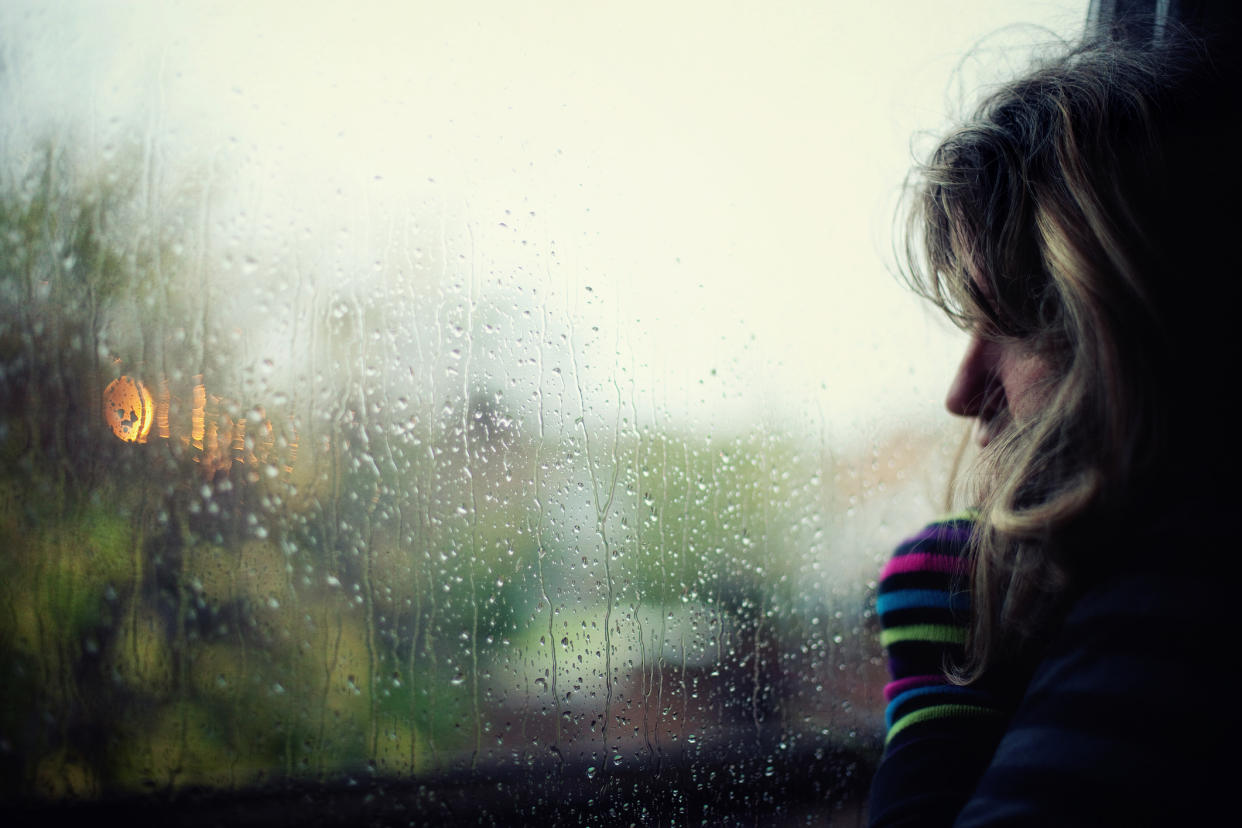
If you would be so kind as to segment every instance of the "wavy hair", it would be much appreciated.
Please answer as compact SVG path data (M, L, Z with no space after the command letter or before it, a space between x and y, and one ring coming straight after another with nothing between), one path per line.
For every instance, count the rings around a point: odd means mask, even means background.
M1213 60L1206 46L1183 41L1145 49L1109 41L1083 44L987 96L971 119L944 138L926 163L915 169L907 217L905 276L914 289L943 309L959 326L983 337L1009 341L1042 356L1051 369L1041 412L1026 422L1012 423L981 452L969 477L968 496L981 512L973 543L972 597L976 608L965 664L956 666L957 679L971 682L992 664L1017 657L1046 640L1076 593L1124 558L1125 537L1139 531L1138 517L1219 476L1185 437L1197 425L1179 405L1180 382L1209 383L1235 347L1226 331L1236 326L1236 254L1242 179L1237 170L1238 75ZM1207 339L1218 352L1206 358L1197 350Z

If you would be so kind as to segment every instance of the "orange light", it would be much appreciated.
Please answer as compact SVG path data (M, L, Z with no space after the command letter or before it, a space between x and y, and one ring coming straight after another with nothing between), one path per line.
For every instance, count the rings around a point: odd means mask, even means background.
M156 408L156 425L159 437L165 439L169 439L170 435L170 430L169 413L171 405L171 397L169 388L166 381L162 381L159 394L159 399Z
M121 376L110 383L106 388L103 395L104 415L106 421L118 438L126 442L145 443L155 414L155 406L152 396L142 383L128 376Z
M204 449L205 414L206 404L206 391L200 376L195 378L200 381L193 388L193 401L191 431L191 445L200 451Z

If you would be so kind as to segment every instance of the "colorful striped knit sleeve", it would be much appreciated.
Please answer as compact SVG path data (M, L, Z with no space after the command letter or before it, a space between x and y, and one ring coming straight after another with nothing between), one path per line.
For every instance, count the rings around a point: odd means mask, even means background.
M901 544L883 571L876 605L882 627L881 641L887 652L892 680L885 688L887 745L903 735L916 734L930 726L940 727L967 720L991 719L1001 715L987 692L975 687L963 687L950 683L945 676L945 664L962 659L969 619L970 601L965 585L967 581L967 549L972 527L970 516L965 514L934 522Z

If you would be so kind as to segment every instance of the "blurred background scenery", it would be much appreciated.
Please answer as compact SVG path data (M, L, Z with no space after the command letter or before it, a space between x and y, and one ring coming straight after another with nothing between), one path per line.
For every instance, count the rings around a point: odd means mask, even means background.
M914 152L987 81L1008 75L1040 48L1082 30L1084 2L859 2L782 3L357 3L65 3L6 2L0 10L0 788L2 798L92 799L109 795L562 764L590 780L626 768L695 764L725 745L751 745L758 756L821 745L879 754L884 669L870 607L877 569L896 541L941 510L961 428L940 411L959 340L893 278L893 216Z

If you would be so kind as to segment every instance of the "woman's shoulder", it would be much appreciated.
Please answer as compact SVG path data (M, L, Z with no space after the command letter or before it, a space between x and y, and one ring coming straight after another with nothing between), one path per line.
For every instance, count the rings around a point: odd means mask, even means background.
M1131 566L1095 583L1076 600L1038 666L993 759L958 824L979 825L1010 821L1027 824L1092 825L1191 823L1224 803L1236 762L1234 757L1240 734L1237 708L1238 668L1230 648L1238 620L1230 602L1237 583L1222 570L1184 564L1213 557L1180 548L1222 542L1219 532L1190 531L1176 537L1154 536L1136 552Z

